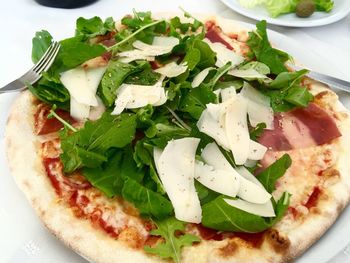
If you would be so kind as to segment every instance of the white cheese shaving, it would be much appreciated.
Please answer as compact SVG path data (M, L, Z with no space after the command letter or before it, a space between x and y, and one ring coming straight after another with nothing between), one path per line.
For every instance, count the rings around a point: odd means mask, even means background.
M201 156L206 163L214 167L214 169L220 169L229 171L235 174L239 179L240 186L237 195L241 198L247 201L254 203L266 203L272 196L260 185L255 184L257 183L252 182L241 175L232 167L221 152L218 146L214 143L210 143L202 150Z
M216 192L229 196L234 197L237 195L239 188L239 178L236 174L230 171L226 170L219 169L215 169L211 166L203 163L203 162L196 161L195 168L195 179L208 188Z
M275 217L275 213L271 202L269 202L262 204L256 204L244 201L245 200L235 199L237 200L229 199L224 199L225 202L230 205L234 207L249 213L252 214L264 217Z
M251 85L245 81L243 87L240 93L248 102L248 115L250 124L254 127L259 123L265 123L267 129L273 129L274 125L273 124L274 117L273 110L270 105L270 99L251 86Z
M169 141L159 157L159 152L154 154L158 159L156 167L161 181L175 210L175 217L179 220L194 223L201 223L201 206L194 186L195 158L196 150L200 139L187 137L181 139Z
M165 103L167 99L164 88L162 86L163 76L157 83L152 86L144 85L122 84L119 88L117 93L117 97L115 103L115 107L112 114L117 115L121 113L125 109L141 108L149 104L155 106L159 106Z
M60 79L62 83L67 89L72 97L79 103L91 106L98 106L97 100L95 96L95 92L91 88L91 87L87 82L86 71L82 67L78 67L73 69L66 71L62 73Z
M60 77L61 83L66 87L70 94L70 112L72 117L79 120L83 120L89 118L90 106L98 106L98 100L97 102L96 92L99 84L106 70L106 67L100 67L84 69L83 67L78 67L62 73Z
M154 71L166 76L170 78L178 76L183 73L187 70L187 65L181 64L177 64L176 62L172 62L167 64L163 67L159 68L155 70Z
M205 79L209 73L213 68L214 67L211 67L207 68L198 73L194 78L192 82L191 86L194 88L198 87Z
M152 45L145 43L141 41L137 40L132 44L136 49L122 52L118 53L118 57L122 57L118 60L125 63L129 63L136 60L141 60L154 61L156 56L158 56L169 53L175 45L179 44L179 39L174 37L154 37Z
M249 152L249 144L250 140L248 127L247 120L247 101L243 99L238 95L234 102L230 103L226 112L225 127L226 134L229 143L230 149L234 157L236 165L243 165L248 158Z
M259 160L263 159L264 156L267 150L267 147L259 143L252 140L250 140L249 144L249 148L248 159L253 160Z
M236 97L236 89L233 87L227 87L229 88L222 89L220 93L221 93L221 96L222 102L225 102L231 99Z
M250 69L242 70L237 69L233 69L227 72L227 74L237 77L249 80L252 79L263 79L268 78L267 76L260 73L255 70L256 69L251 68Z
M233 66L236 66L240 64L244 61L244 57L239 54L235 53L233 50L229 50L226 46L221 43L217 42L213 43L209 39L205 38L204 40L209 46L216 54L217 60L215 65L218 67L222 67L223 66L229 62L231 62Z

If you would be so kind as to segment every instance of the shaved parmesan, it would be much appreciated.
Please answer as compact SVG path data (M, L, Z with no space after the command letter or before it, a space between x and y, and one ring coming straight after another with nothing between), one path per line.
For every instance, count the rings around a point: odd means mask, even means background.
M208 188L216 192L229 196L234 197L237 195L239 188L239 178L236 173L231 172L227 170L215 169L211 166L210 166L196 160L195 169L195 179Z
M247 122L247 101L241 98L242 97L238 97L235 101L229 105L227 110L226 115L225 125L226 133L231 150L237 165L243 165L248 158L249 152L249 144L250 140L248 127Z
M253 160L259 160L263 159L264 156L267 150L267 147L259 143L252 140L250 140L249 144L249 148L248 159Z
M224 127L224 120L218 112L217 113L215 108L214 106L212 110L208 109L208 108L203 111L197 123L197 126L200 131L215 139L215 140L218 144L226 149L229 149L229 145ZM218 116L215 115L220 115Z
M70 115L75 119L80 120L84 120L88 118L89 117L90 107L89 105L83 104L76 101L74 97L71 96L70 101Z
M229 62L231 62L233 66L236 66L240 64L244 61L244 57L227 48L226 47L226 46L221 43L217 42L213 43L208 39L203 39L216 54L217 60L215 65L218 67L222 67L223 66Z
M157 170L161 181L175 210L175 217L179 220L194 223L201 223L201 206L194 186L195 158L196 150L200 139L187 137L181 139L169 141L161 154L155 152L155 157L158 158L157 165Z
M104 104L100 98L98 97L97 96L98 106L92 107L90 108L89 119L92 120L96 120L100 118L105 111L106 109Z
M232 200L234 199L224 199L225 202L230 205L236 208L252 214L264 217L274 217L276 216L271 202L267 202L263 204L255 204L247 202L243 200L238 199Z
M256 177L251 173L250 172L250 171L243 166L239 166L241 167L237 167L236 170L241 176L248 180L264 189L264 187Z
M104 67L102 67L90 68L86 70L86 78L87 84L91 91L95 94L103 76L107 68L105 65ZM93 105L93 106L97 106L98 104L97 105Z
M175 37L169 36L170 37L160 36L155 36L152 43L152 46L161 46L170 47L172 48L179 44L179 39Z
M232 167L221 152L218 146L214 142L206 145L201 154L202 159L208 164L212 166L216 169L230 170L233 169Z
M221 92L221 96L222 102L225 102L231 99L236 97L236 89L233 87L227 87L229 88L222 89Z
M239 191L237 195L241 198L249 202L259 204L263 204L269 201L271 197L271 195L265 189L241 176L240 179L240 186Z
M129 109L140 108L145 106L149 104L155 106L159 106L165 103L167 99L164 88L162 86L162 80L165 78L161 78L155 85L151 86L144 85L122 84L119 88L117 94L117 98L115 102L115 107L112 113L116 115L120 114L124 109Z
M233 69L227 72L227 74L237 77L249 80L252 79L263 79L267 78L267 76L262 74L258 72L254 69L250 68L251 69L241 70L237 69Z
M133 61L138 60L154 61L156 57L147 55L145 52L138 50L130 50L132 51L127 51L119 53L118 54L119 57L122 57L118 60L121 62L125 63L129 63Z
M172 62L167 64L163 67L156 69L155 72L157 72L170 78L173 77L175 77L183 73L187 70L187 66L183 64L178 65L176 62Z
M205 79L209 73L213 68L214 67L211 67L207 68L198 73L194 78L192 82L191 86L194 88L198 87Z
M91 106L98 106L97 100L95 96L95 92L91 88L87 81L86 71L82 67L78 67L73 69L66 71L62 73L60 79L62 83L67 89L72 97L79 103Z
M273 124L274 117L273 110L270 105L270 99L266 96L261 93L245 81L243 87L240 93L248 102L248 112L249 120L250 124L254 127L259 123L265 123L267 129L273 129L274 125Z
M203 150L201 156L206 163L214 167L214 169L222 170L226 170L231 172L238 176L240 185L237 195L241 198L247 201L254 203L265 203L272 197L264 188L261 184L258 184L247 179L236 171L230 164L223 155L218 147L215 143L209 143Z

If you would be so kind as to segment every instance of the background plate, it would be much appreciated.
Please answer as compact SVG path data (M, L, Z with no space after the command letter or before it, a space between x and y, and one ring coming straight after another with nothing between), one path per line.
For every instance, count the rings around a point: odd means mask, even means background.
M85 260L66 247L46 230L23 195L16 186L8 169L6 160L4 142L4 132L7 118L11 104L17 94L2 94L0 97L0 165L1 169L0 178L0 223L1 247L0 262L13 263L45 263L49 261L51 263L71 262L78 263L86 263ZM350 206L342 214L337 221L325 235L313 246L297 260L298 263L321 262L326 262L329 260L349 242L350 230ZM298 62L323 72L332 71L340 75L344 75L347 73L341 71L336 64L327 63L327 57L323 57L315 54L310 50L306 50L296 41L274 31L270 31L269 36L272 43L276 46L290 53ZM350 109L350 95L346 93L338 93L341 99L348 109ZM254 28L254 25L243 23L247 27ZM31 52L27 49L26 53Z
M282 15L276 18L270 17L266 9L261 6L256 7L251 9L247 9L239 4L239 0L219 0L227 6L233 10L243 15L251 18L257 20L266 20L268 23L278 25L292 27L311 27L324 25L332 23L337 21L345 17L350 11L350 0L334 0L334 6L333 10L329 13L323 12L316 12L308 18L301 18L297 17L294 13L290 14Z

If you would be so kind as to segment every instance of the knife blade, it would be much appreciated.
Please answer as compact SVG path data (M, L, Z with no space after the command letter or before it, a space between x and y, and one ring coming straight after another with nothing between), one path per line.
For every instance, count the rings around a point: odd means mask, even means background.
M306 75L311 78L329 85L330 87L345 91L350 93L350 82L349 82L345 80L341 79L331 76L324 74L310 69L306 69L309 70L310 71ZM305 69L305 68L302 67L294 64L289 64L288 66L295 70L298 70Z

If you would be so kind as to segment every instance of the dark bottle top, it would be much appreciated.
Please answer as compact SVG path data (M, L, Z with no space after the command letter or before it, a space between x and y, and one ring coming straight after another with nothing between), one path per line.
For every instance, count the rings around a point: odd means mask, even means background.
M63 8L76 8L88 5L98 0L34 0L38 3L42 5L50 7Z

